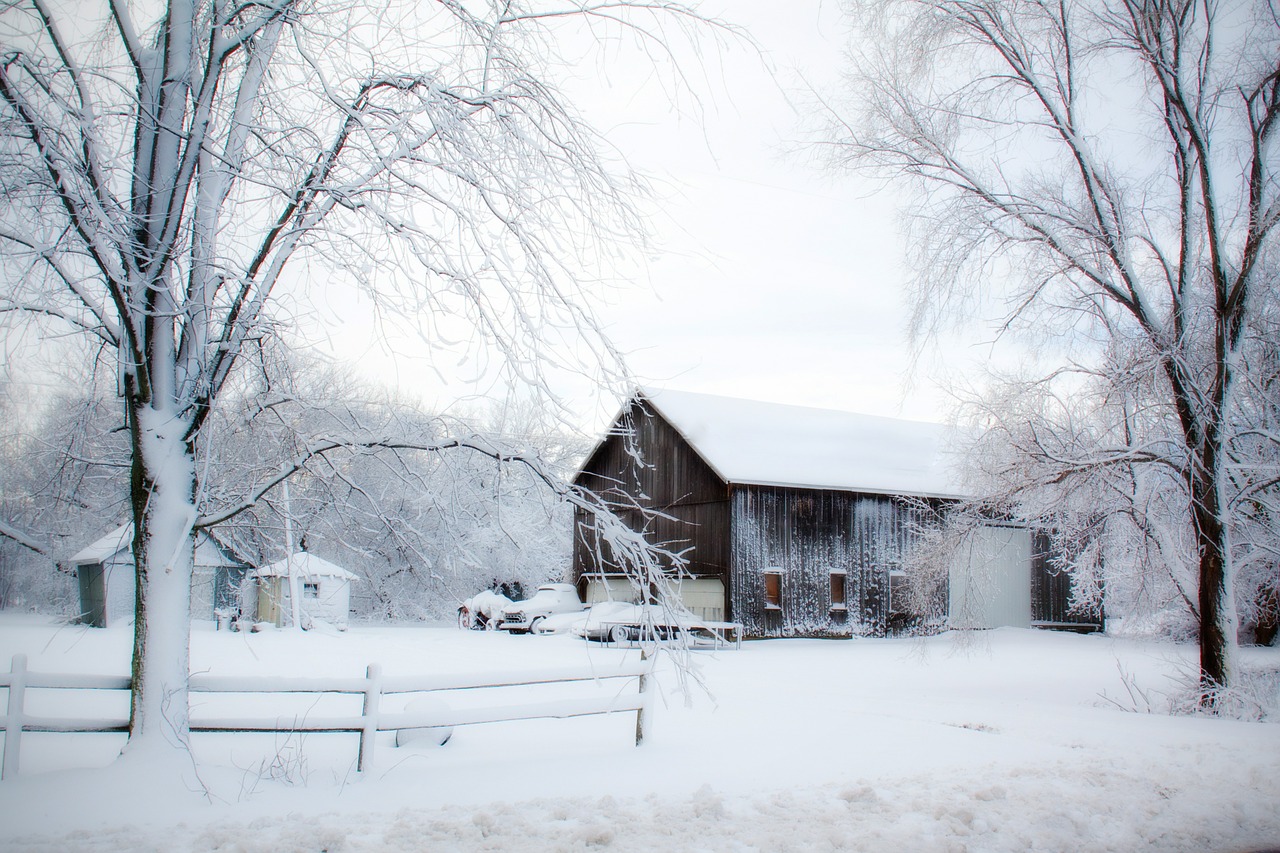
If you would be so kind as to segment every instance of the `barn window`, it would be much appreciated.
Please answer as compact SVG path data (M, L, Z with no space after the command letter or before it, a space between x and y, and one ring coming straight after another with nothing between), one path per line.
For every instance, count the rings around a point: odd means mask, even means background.
M781 583L782 577L780 572L776 571L766 571L764 574L765 588L765 605L766 609L775 610L781 609L782 598L781 589Z
M304 598L318 598L319 594L319 582L303 582L303 594Z
M847 587L847 573L842 570L832 570L830 574L830 609L834 611L842 611L847 609L846 591Z
M908 586L907 573L902 570L891 570L889 578L889 591L890 613L907 615L911 612L908 602Z

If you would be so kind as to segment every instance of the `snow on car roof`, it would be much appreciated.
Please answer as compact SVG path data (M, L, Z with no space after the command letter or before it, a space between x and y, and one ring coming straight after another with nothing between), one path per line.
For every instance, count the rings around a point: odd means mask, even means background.
M646 389L638 392L685 438L727 483L822 488L933 497L963 497L952 447L955 429L939 424L681 391Z

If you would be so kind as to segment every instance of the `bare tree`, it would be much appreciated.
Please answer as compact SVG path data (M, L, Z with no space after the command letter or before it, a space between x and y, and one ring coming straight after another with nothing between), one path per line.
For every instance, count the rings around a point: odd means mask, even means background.
M452 616L459 602L495 581L519 581L527 588L563 577L569 562L571 511L560 495L524 465L511 466L463 447L446 448L450 437L482 437L490 445L535 461L540 472L570 480L562 452L573 443L543 408L512 402L467 416L424 412L420 405L354 379L347 370L293 353L276 352L263 359L254 354L259 380L227 395L206 432L203 501L209 519L244 506L265 484L280 475L282 461L297 458L307 448L330 447L290 478L290 500L286 506L275 488L217 527L221 538L269 561L282 557L285 515L291 519L294 538L306 537L309 548L361 575L357 611L384 617ZM441 452L431 453L384 446L411 438L419 445L441 444Z
M188 735L188 599L195 528L217 520L201 516L198 455L202 432L248 341L263 333L274 300L302 276L360 284L388 308L416 315L425 333L487 335L515 374L539 387L562 353L585 352L608 370L618 362L582 302L580 266L600 257L600 242L635 233L636 220L626 202L633 183L553 83L557 27L610 28L658 54L702 20L681 2L624 0L543 6L522 0L486 3L174 0L134 4L112 0L99 7L45 0L7 0L0 8L0 155L2 264L7 286L0 311L60 319L118 352L120 390L131 440L131 497L138 592L129 754L172 756ZM323 452L323 444L305 448L299 459Z
M920 247L916 331L925 335L990 282L1008 286L1002 329L1102 343L1092 354L1077 346L1074 364L1041 379L1057 395L1070 396L1080 384L1075 367L1092 374L1100 351L1117 344L1154 395L1143 402L1174 426L1167 445L1138 447L1116 441L1116 433L1080 436L1087 448L1064 448L1063 467L1110 465L1119 456L1148 453L1183 484L1195 573L1203 705L1232 682L1237 613L1233 593L1228 447L1241 391L1240 364L1251 317L1276 297L1275 278L1262 274L1260 262L1272 248L1280 204L1275 172L1277 123L1280 119L1280 23L1274 3L1221 4L1206 0L905 0L858 8L870 23L852 77L862 113L838 123L831 144L835 160L913 182L921 190L915 216Z

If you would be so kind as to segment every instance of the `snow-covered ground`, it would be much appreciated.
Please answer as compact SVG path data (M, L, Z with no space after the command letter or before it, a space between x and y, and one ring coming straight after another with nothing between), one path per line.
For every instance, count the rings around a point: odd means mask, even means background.
M0 783L0 850L312 851L449 850L646 850L1090 851L1241 851L1280 846L1280 725L1138 713L1117 708L1161 700L1196 658L1193 646L1004 629L973 637L946 635L925 640L774 640L693 655L707 689L684 703L669 667L659 674L664 696L645 746L633 747L633 715L483 725L460 729L445 747L395 747L389 734L379 743L376 772L357 778L354 735L194 735L200 776L213 802L183 790L159 789L109 762L123 741L119 735L26 735L20 776ZM228 633L198 625L192 639L192 668L220 674L359 675L376 660L389 675L608 664L635 652L587 644L566 636L531 637L416 626L355 627L347 633ZM0 666L22 651L35 671L125 672L130 632L59 626L44 618L0 614ZM1280 649L1245 649L1244 662L1253 669L1280 670Z

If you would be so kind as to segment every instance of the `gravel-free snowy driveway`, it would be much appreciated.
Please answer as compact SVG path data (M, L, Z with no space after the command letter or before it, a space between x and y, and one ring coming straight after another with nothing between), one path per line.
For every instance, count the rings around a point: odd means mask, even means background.
M950 634L925 640L775 641L746 643L741 650L694 653L700 681L686 706L669 667L660 674L664 698L646 745L633 747L631 715L461 728L445 747L380 745L378 772L356 778L354 736L195 736L200 775L214 802L116 770L66 769L106 763L120 746L119 736L28 736L20 777L0 784L0 850L310 851L540 850L1237 851L1280 845L1275 782L1280 776L1280 727L1273 722L1241 722L1121 711L1107 696L1125 705L1160 699L1195 656L1194 647L1005 629L968 638ZM194 669L227 674L360 674L374 660L390 674L571 666L634 653L561 637L519 637L432 627L368 626L346 632L234 634L197 626L191 643ZM45 619L0 614L0 667L21 650L33 669L108 672L127 669L129 632L57 626ZM1248 665L1280 670L1280 649L1248 649Z

